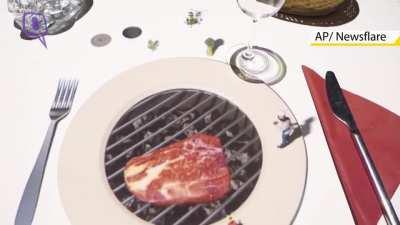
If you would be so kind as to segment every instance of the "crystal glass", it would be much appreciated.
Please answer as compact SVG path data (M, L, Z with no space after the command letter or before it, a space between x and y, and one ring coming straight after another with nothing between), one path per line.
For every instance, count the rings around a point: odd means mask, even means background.
M16 14L24 13L24 12L29 10L30 11L36 7L36 0L8 0L8 8L9 12Z
M235 60L238 68L248 75L255 77L259 74L264 74L269 72L270 64L270 60L274 58L270 56L270 52L261 50L263 48L253 48L252 44L249 42L248 46L237 55L238 58ZM256 31L256 25L259 20L270 17L277 13L281 9L284 4L285 0L237 0L237 4L242 11L252 19L253 23L254 30L253 39Z
M8 0L8 10L16 16L15 21L22 28L22 22L23 14L27 12L39 13L43 15L46 19L47 25L49 26L48 30L49 34L57 33L64 28L73 24L82 7L85 0Z

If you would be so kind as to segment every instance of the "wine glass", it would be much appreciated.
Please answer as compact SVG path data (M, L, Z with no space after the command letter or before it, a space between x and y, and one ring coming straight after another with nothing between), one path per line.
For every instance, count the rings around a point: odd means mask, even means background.
M284 68L276 68L279 67L284 67L284 63L281 57L270 50L258 46L254 46L249 42L246 48L239 49L237 53L231 57L235 57L231 60L244 76L252 79L261 80L268 84L275 83L283 77L284 73L283 74ZM255 29L256 25L259 20L273 16L281 9L285 2L285 0L236 0L239 7L244 13L252 18L254 29L253 37L255 34Z

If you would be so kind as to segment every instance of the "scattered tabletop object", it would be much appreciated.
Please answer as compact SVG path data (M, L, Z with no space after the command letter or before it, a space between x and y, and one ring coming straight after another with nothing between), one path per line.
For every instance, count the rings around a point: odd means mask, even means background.
M22 19L21 37L22 39L29 40L38 39L42 43L45 48L47 48L45 37L48 33L48 28L47 21L46 17L43 14L39 13L35 13L27 12L23 14Z
M242 56L238 55L243 51L249 47L245 46L235 51L232 55L230 59L230 64L233 71L238 77L246 81L256 83L264 83L268 85L273 85L281 81L285 77L287 69L286 63L280 55L273 51L269 49L257 46L252 46L252 49L258 52L258 54L264 54L264 52L268 52L268 67L274 73L261 73L256 75L252 75L241 69L237 65L239 64L238 59Z
M305 16L317 16L326 15L336 10L345 0L286 0L284 7L282 9L283 12L290 14Z
M187 25L192 26L198 24L200 24L202 21L203 20L202 15L203 15L201 11L197 10L190 10L188 13L187 18L186 16L186 21L185 21Z
M148 42L147 46L150 50L154 51L158 49L157 48L159 47L159 41L157 40L151 40L151 38Z
M388 225L400 225L400 222L397 216L394 208L383 184L382 178L377 170L374 160L370 156L369 150L365 143L364 139L361 134L350 107L347 102L345 97L335 75L331 70L326 73L326 82L325 80L326 91L332 112L347 128L350 132L359 154L363 165L369 177L371 184L380 203L381 208Z
M124 37L131 39L139 37L142 33L142 29L138 27L132 26L130 27L128 27L124 29L122 34L123 34Z
M50 110L49 115L51 122L34 167L29 178L24 190L24 192L20 202L15 220L15 225L31 225L34 217L40 193L48 158L57 127L58 123L68 115L71 109L72 105L78 85L78 80L60 80L58 84L56 95Z
M305 12L301 13L297 8L297 12L294 9L284 8L273 17L290 22L306 25L315 26L326 27L343 25L352 21L359 15L360 11L359 5L356 0L344 0L344 2L338 5L334 8L329 11L315 10L308 13Z
M112 39L110 35L102 33L103 34L98 34L94 36L91 40L92 45L96 47L102 47L108 45L111 41Z
M213 56L218 48L224 44L224 40L222 39L218 39L214 40L213 38L208 38L205 41L206 46L207 44L207 55L209 56Z
M352 133L348 128L332 111L327 94L327 89L325 86L325 80L314 71L307 67L303 66L303 71L317 110L319 118L329 146L331 154L344 190L356 224L369 225L376 225L382 215L382 209L368 175L367 170L362 161L361 156L352 137ZM354 120L368 147L369 153L382 179L385 188L390 198L394 195L398 186L400 179L400 153L398 150L400 146L400 139L397 137L400 129L400 117L387 109L364 98L348 91L343 90L344 95L354 117Z
M278 127L281 133L281 135L282 141L280 145L278 145L278 148L283 148L287 146L291 141L291 135L293 135L295 130L295 125L288 116L284 113L281 113L277 115L277 121L274 121L273 124Z
M18 0L8 0L8 11L15 15L14 24L16 28L21 30L21 38L28 40L30 39L23 34L22 29L26 24L24 24L24 14L37 15L42 15L46 18L47 34L50 35L56 35L64 32L70 29L74 24L77 21L81 18L90 10L93 5L93 0L66 0L61 3L59 1L47 0L38 1L32 0L26 0L22 1Z

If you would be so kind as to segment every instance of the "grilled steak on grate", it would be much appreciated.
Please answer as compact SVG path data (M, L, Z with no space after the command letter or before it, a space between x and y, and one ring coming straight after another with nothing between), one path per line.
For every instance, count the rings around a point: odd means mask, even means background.
M230 173L225 160L225 156L219 138L217 137L205 134L195 134L195 135L165 147L144 155L133 158L126 165L124 172L124 178L129 191L137 198L143 201L162 206L175 204L206 203L212 202L222 198L230 191Z

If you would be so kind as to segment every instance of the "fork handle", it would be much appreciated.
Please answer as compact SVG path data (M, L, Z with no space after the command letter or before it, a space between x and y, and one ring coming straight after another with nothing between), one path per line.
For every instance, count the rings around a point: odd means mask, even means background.
M50 150L53 140L58 121L52 120L49 127L44 141L32 172L25 187L23 195L19 205L15 221L15 225L31 225L33 220L34 214L36 210L42 182Z

